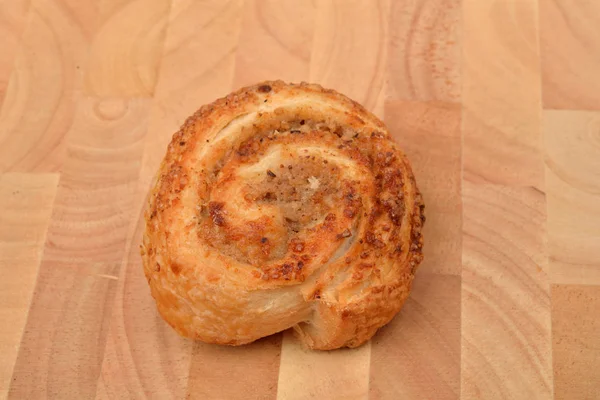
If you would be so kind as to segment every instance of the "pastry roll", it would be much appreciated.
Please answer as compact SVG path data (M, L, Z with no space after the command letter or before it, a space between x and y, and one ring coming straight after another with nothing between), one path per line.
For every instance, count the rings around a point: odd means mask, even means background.
M241 345L292 327L306 346L315 350L360 346L395 316L407 298L416 269L422 259L424 205L408 161L380 119L343 95L314 84L288 84L275 80L247 87L200 108L172 138L151 190L145 216L146 226L141 247L144 271L161 316L181 335L209 343Z

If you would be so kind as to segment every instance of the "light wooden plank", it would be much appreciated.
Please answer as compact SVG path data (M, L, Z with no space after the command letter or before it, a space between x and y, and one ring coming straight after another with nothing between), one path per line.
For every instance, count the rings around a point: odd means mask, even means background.
M432 102L388 101L385 110L385 121L392 134L408 157L425 203L425 214L427 218L423 232L425 243L425 258L418 270L422 273L437 273L461 275L461 231L462 211L461 188L461 136L460 127L461 111L459 106L452 103Z
M600 309L600 286L562 285L555 285L552 289L552 333L555 400L591 399L597 398L600 379L600 321L597 314Z
M461 90L460 51L460 40L461 0L441 0L437 1L415 0L407 1L392 1L390 13L389 52L387 67L388 77L387 98L395 100L403 100L459 102Z
M79 104L73 126L70 132L66 159L57 194L37 283L13 377L10 396L14 398L89 398L94 396L100 370L117 281L132 212L132 202L137 183L148 109L148 100L108 100L88 99Z
M461 281L460 276L418 273L409 298L398 316L388 325L381 329L372 341L370 377L370 400L416 399L458 399L460 394L460 376L461 342L460 338L461 322Z
M2 323L0 330L0 399L6 398L22 335L37 275L58 181L58 174L42 174L38 175L17 173L0 174L0 257L0 319Z
M93 40L87 65L85 80L85 94L93 96L138 97L150 97L154 92L163 50L165 33L171 0L103 0L98 3L101 25Z
M493 185L485 186L463 183L464 217L462 292L462 350L461 399L505 399L509 398L552 399L552 388L550 302L544 234L545 210L545 199L542 193L533 188L511 188Z
M600 21L600 2L593 0L540 0L540 41L542 60L542 86L544 109L567 109L600 110L600 79L598 75L600 68L600 37L598 33L598 25Z
M600 285L600 156L600 141L597 136L600 129L600 113L579 111L544 111L544 127L546 170L546 182L548 201L548 236L551 279L553 283L586 284Z
M0 3L0 49L2 49L2 56L0 59L0 107L1 109L6 92L10 75L13 69L16 55L21 44L21 36L27 21L29 14L31 0L2 0Z
M541 116L540 63L538 47L537 0L464 0L462 4L463 10L463 35L462 52L463 90L462 94L464 145L463 150L464 178L471 182L529 186L534 186L543 190L544 173L541 155L538 151L541 141Z
M234 87L240 87L266 80L281 79L288 82L296 82L305 81L309 78L310 56L314 26L315 11L314 3L309 0L247 0L245 4L240 44L236 52L236 71L234 81Z
M306 349L290 330L284 334L277 395L277 400L301 400L318 398L329 399L366 399L368 395L370 356L371 351L370 342L355 349L340 349L332 351L315 351Z
M385 86L388 47L387 42L390 2L386 0L369 1L365 0L324 0L317 2L317 7L310 66L310 81L339 91L365 106L382 119L384 110Z
M75 105L73 99L80 86L82 66L84 62L88 45L89 29L93 29L96 16L89 4L71 0L32 0L31 15L23 35L0 114L0 171L33 171L50 172L57 171L62 164L64 156L64 136L68 132L73 120Z

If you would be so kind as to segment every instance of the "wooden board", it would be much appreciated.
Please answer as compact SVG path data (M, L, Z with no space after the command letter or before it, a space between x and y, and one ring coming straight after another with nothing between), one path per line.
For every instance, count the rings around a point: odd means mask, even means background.
M585 0L0 0L0 355L0 399L328 399L600 399L600 77L600 1ZM237 349L191 342L176 335L158 316L143 276L138 252L146 191L173 132L196 108L245 84L274 78L316 82L350 95L384 119L411 159L427 206L425 258L409 300L399 315L362 348L329 352L307 352L288 331Z

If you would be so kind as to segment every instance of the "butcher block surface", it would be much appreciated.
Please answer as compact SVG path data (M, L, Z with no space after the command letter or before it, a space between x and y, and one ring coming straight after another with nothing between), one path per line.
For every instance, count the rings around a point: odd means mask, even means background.
M600 399L600 2L591 0L0 0L0 399L559 399ZM180 338L158 315L142 271L139 249L146 193L172 134L197 108L245 84L275 79L316 82L349 95L383 119L410 159L426 203L425 259L416 276L412 294L400 314L368 343L358 349L324 352L306 351L288 331L239 348L209 345Z

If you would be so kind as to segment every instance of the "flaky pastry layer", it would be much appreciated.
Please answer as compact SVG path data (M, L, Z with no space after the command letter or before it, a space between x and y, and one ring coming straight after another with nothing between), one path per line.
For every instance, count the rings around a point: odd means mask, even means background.
M422 258L424 206L409 163L381 121L357 103L336 92L311 84L287 84L277 80L244 88L199 109L173 137L151 190L141 251L145 273L160 314L179 334L211 343L240 345L292 327L309 348L324 349L359 346L369 339L399 311L409 294L414 274Z

